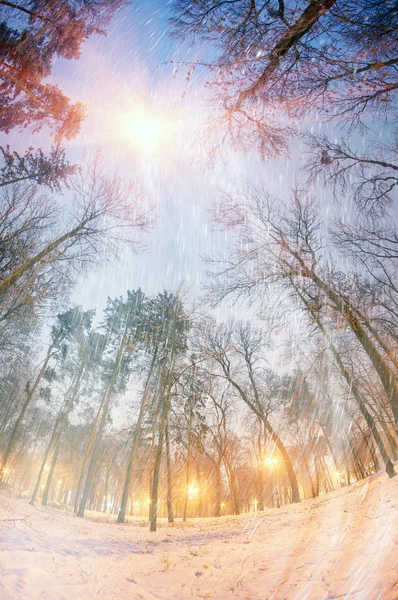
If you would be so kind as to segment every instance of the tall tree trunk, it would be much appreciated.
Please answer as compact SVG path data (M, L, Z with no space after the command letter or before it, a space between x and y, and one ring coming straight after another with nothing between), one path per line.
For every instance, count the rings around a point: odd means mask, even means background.
M316 455L314 455L314 459L315 477L315 495L318 496L319 496L320 490L320 483L319 470L318 463Z
M158 352L158 347L156 347L147 377L142 398L138 417L135 429L134 430L130 454L128 460L125 480L122 497L120 508L117 520L118 523L125 523L126 510L131 484L134 461L139 447L142 424L147 409L151 380L155 366Z
M376 345L365 330L365 328L362 324L347 300L334 291L329 284L318 277L314 271L305 270L305 276L309 277L328 297L333 303L337 311L342 315L367 354L375 369L378 374L391 405L396 427L398 430L398 388L395 374L377 348Z
M96 454L100 444L102 432L104 427L114 387L119 370L125 347L128 338L127 329L127 324L128 320L126 318L126 326L121 340L110 380L102 400L93 425L89 440L87 445L77 492L75 506L80 502L77 514L78 517L83 518L88 497L91 481L95 466ZM90 453L92 447L91 457L85 481L85 487L80 501L80 491L83 484L85 467ZM102 415L100 421L99 420L102 410Z
M388 441L391 451L392 456L394 461L398 460L398 446L396 436L396 431L394 428L394 435L392 434L386 419L387 417L389 420L389 415L385 410L383 411L386 418L385 418L373 407L371 407L373 413L376 417L379 416L379 421L381 426ZM373 392L370 392L372 398L377 406L381 406Z
M44 506L46 506L48 502L49 494L51 487L52 480L61 444L60 445L61 435L59 434L51 462L50 468L47 479L41 503Z
M325 428L321 422L319 422L319 425L323 433L327 446L328 447L333 460L333 462L337 471L340 469L340 465L338 460L334 449L332 443L331 445L330 439L326 432Z
M296 503L300 502L300 496L297 478L295 472L293 465L291 461L288 453L284 445L279 436L273 429L267 419L266 421L265 419L264 424L271 438L274 442L281 456L285 466L287 473L291 489L292 495L292 503Z
M102 437L102 433L105 423L110 399L110 395L108 401L104 405L102 417L99 426L96 437L94 441L93 446L91 457L85 481L85 485L77 514L78 518L83 518L85 512L86 506L91 488L91 484L96 465L98 458L98 452L100 445Z
M257 405L253 403L240 385L229 376L229 373L226 373L226 378L239 393L241 397L258 418L262 421L266 430L275 444L280 454L285 465L291 488L292 494L292 502L296 503L300 502L300 494L296 475L288 453L278 434L273 429L266 416L258 406L260 406L259 398L252 371L249 364L249 375L257 403Z
M157 526L158 502L158 489L160 470L163 447L163 442L167 419L168 405L167 399L165 399L160 421L158 441L152 479L150 502L149 518L150 522L150 531L155 533Z
M82 375L84 371L85 365L82 363L72 386L69 390L71 392L70 397L65 400L64 412L60 412L55 422L51 438L46 450L41 466L34 491L30 503L33 506L40 488L41 481L45 466L50 455L65 429L68 417L73 408L74 402L78 392ZM57 430L59 427L58 436L57 434Z
M0 482L1 482L12 450L15 444L20 427L26 412L35 393L43 376L49 362L53 354L52 354L54 347L52 344L48 349L45 359L32 388L27 390L26 398L21 411L15 423L10 436L6 449L4 453L0 470Z
M157 526L158 502L158 487L164 437L168 419L168 415L170 402L170 398L172 386L172 371L174 363L174 356L175 350L173 345L170 360L170 367L167 376L167 383L165 393L163 408L161 413L159 429L158 444L153 472L153 476L151 488L151 500L149 513L150 525L150 531L155 533Z
M221 467L220 463L214 463L215 467L215 476L216 480L215 491L215 495L214 516L218 518L221 514L221 506L222 490L221 471Z
M36 498L40 488L43 473L48 459L56 444L57 430L59 424L60 418L60 414L55 422L51 438L47 446L40 469L32 496L30 502L31 506L35 504Z
M311 497L314 498L316 497L316 492L311 474L308 462L307 457L303 455L302 460L308 479L310 485L311 493Z
M363 479L367 477L367 473L364 468L364 466L360 458L353 442L349 437L349 444L355 467L357 471L357 479Z
M109 482L110 474L112 466L112 458L107 465L105 483L104 489L104 493L103 512L106 513L107 511L107 504L108 494Z
M350 374L344 365L339 353L335 347L326 328L325 328L318 315L296 287L294 286L298 295L309 311L314 321L317 325L324 337L344 378L346 381L358 405L363 416L371 431L385 465L386 471L390 478L396 475L393 465L389 457L382 439L377 429L375 422L373 418L367 409L365 403L359 390Z
M228 480L230 488L232 498L233 510L235 515L240 515L240 508L235 473L232 465L226 453L225 453L223 457L224 464L227 471Z
M171 465L170 448L169 429L169 425L167 420L165 431L166 453L167 475L167 514L169 524L174 522L173 512L172 477Z
M190 470L191 448L191 416L190 418L189 424L188 441L187 455L186 470L185 493L184 501L183 522L186 522L187 518L188 502L188 494L190 474Z
M198 509L196 517L197 516L202 517L203 515L203 500L202 493L201 478L201 474L200 465L198 460L196 460L196 478L198 486Z

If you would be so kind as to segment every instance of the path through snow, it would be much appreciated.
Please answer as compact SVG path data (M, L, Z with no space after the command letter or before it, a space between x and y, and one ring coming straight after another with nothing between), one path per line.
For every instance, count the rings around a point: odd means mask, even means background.
M260 513L215 519L197 519L171 526L161 521L158 533L152 534L138 521L122 525L101 521L81 520L56 508L33 507L4 489L0 493L0 600L89 600L93 599L120 600L185 600L191 598L209 598L220 600L398 600L398 477L392 480L381 474L313 500Z

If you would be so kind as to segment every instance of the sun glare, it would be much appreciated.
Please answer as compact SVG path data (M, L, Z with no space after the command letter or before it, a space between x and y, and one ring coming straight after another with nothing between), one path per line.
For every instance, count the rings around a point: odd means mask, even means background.
M142 112L137 114L125 116L122 120L122 134L132 145L137 150L144 153L151 153L160 151L162 148L170 131L170 125L167 119L156 115Z

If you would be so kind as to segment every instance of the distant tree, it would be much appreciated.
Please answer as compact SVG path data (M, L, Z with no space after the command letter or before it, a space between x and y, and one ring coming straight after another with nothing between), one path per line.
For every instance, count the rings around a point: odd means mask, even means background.
M31 186L10 186L5 188L0 203L0 318L21 307L28 306L33 307L58 289L60 280L71 282L78 272L96 265L101 260L106 261L117 254L121 245L125 244L134 250L140 250L140 235L149 227L151 220L150 212L144 203L136 182L123 181L117 177L106 177L100 158L96 157L69 181L74 195L72 211L63 220L61 211L52 198L42 196Z
M23 2L11 2L3 0L0 3L0 79L0 101L1 105L0 130L7 132L14 128L32 127L35 132L45 124L51 128L56 140L74 138L79 131L81 122L85 115L85 107L79 102L72 104L60 88L45 81L50 75L55 58L74 59L79 58L83 42L93 34L103 34L115 12L125 4L126 0L82 0L74 1L52 0L27 0Z
M38 373L34 380L33 385L29 380L26 384L26 397L21 410L11 430L7 445L2 457L2 462L0 470L0 481L5 470L11 453L17 440L20 429L27 410L32 401L47 370L51 359L59 357L65 356L68 351L68 343L77 333L82 325L82 320L88 317L78 309L70 309L64 313L58 315L51 331L51 340L48 346L44 360L42 362Z
M40 185L46 186L53 192L61 192L61 184L66 183L69 176L76 172L77 166L72 166L66 161L64 149L59 145L52 148L47 157L40 148L36 150L31 147L22 155L15 151L11 151L9 146L0 147L0 151L3 156L4 165L0 169L0 187L26 181L34 182Z
M176 294L165 291L158 295L158 309L164 323L162 327L161 350L159 357L159 364L158 411L159 418L157 426L157 443L150 492L151 501L149 514L150 526L150 531L156 531L158 508L158 491L160 470L171 399L171 394L175 379L178 375L178 359L183 356L187 348L187 336L190 326L190 320L185 311L181 298Z
M104 369L103 374L104 390L92 428L85 452L75 503L78 517L84 518L85 510L92 484L92 480L98 456L102 434L105 426L111 401L117 391L124 391L131 371L133 360L142 329L143 313L146 299L144 293L139 289L135 291L128 291L126 300L119 298L112 300L108 298L108 305L105 311L105 317L103 327L108 342L107 355L104 359Z
M201 429L195 432L204 453L209 459L213 465L215 484L213 514L217 517L221 516L222 492L223 488L222 477L222 466L224 462L228 476L234 513L239 514L239 502L237 497L234 473L232 468L231 443L231 433L230 424L233 407L233 398L229 384L224 385L217 378L206 374L202 376L206 401L206 413L205 430Z
M94 311L84 311L79 307L74 310L79 315L78 324L73 335L68 341L68 351L64 353L57 362L54 379L58 382L64 380L67 387L67 391L55 420L51 438L46 449L31 500L33 505L39 491L42 477L47 462L53 452L53 457L46 483L43 499L45 504L51 482L52 472L55 466L57 450L62 436L68 424L68 418L75 406L82 384L83 376L87 378L89 374L98 369L98 365L105 345L105 340L101 335L91 329L92 320L94 316Z
M244 402L263 424L266 431L280 454L285 466L291 488L291 496L292 502L300 502L300 497L297 479L291 458L280 436L270 422L270 414L275 408L275 397L264 390L262 376L264 372L262 362L262 350L265 344L265 340L262 332L245 323L233 322L228 324L222 323L217 325L208 320L201 325L197 342L202 356L208 357L207 362L212 370L212 364L219 368L218 376L226 380L235 391L239 398Z
M288 295L293 290L302 303L301 307L310 312L319 329L323 333L324 321L332 318L332 327L350 332L366 354L382 384L397 427L398 421L398 384L394 352L383 340L367 316L371 313L372 305L362 303L361 295L357 285L358 277L355 273L344 273L334 267L325 251L328 243L322 233L322 220L314 200L302 196L298 189L291 200L284 205L275 203L271 197L264 192L250 187L244 200L229 201L215 209L215 218L225 226L235 229L239 240L223 267L215 274L214 287L216 302L226 297L254 299L259 294L268 294L271 289L278 289ZM242 252L242 240L245 244Z
M198 374L199 368L195 363L196 357L193 353L190 358L190 363L183 369L176 383L175 390L176 395L174 412L175 412L178 420L176 440L183 446L186 453L185 483L183 517L183 521L187 520L188 509L189 491L192 478L192 465L195 451L195 447L202 450L203 446L200 442L201 435L205 435L206 427L204 417L205 390L202 379Z

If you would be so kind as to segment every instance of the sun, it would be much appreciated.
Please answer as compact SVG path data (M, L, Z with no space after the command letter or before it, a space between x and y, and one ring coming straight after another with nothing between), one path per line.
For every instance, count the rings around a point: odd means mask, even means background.
M129 115L125 115L122 120L121 126L122 130L121 132L123 136L137 151L148 154L160 151L166 141L167 137L170 132L170 126L169 122L166 118L156 114L152 114L142 111L137 113Z
M142 121L137 120L132 122L131 132L133 137L140 145L152 147L158 143L161 137L162 133L162 125L159 120L151 119L146 119Z

